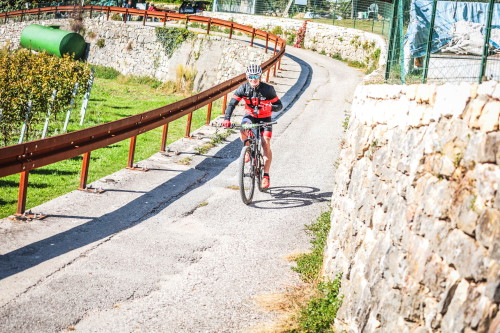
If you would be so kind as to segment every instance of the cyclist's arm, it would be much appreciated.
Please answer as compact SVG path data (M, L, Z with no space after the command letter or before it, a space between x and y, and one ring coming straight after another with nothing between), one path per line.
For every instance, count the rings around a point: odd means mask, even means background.
M280 111L283 107L281 100L278 97L274 89L275 88L271 86L271 89L272 97L270 100L272 107L272 112L276 112Z
M235 92L227 106L225 112L224 118L225 120L229 120L235 108L238 104L241 99L242 99L243 93L242 86L240 86Z

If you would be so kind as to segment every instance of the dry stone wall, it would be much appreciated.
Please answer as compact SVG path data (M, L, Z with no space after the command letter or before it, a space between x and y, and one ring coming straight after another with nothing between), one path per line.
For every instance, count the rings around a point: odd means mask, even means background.
M175 51L171 57L167 55L163 46L157 39L154 27L148 26L142 26L141 22L126 23L115 21L109 21L98 19L84 19L85 32L83 36L89 45L88 63L112 67L124 74L129 74L154 77L162 81L176 81L177 65L195 68L197 72L194 85L194 91L201 91L209 88L216 84L243 73L246 66L251 62L261 63L272 57L271 53L266 54L262 48L252 47L245 43L218 36L202 34L196 34L196 38L186 41ZM22 29L29 24L60 25L62 30L70 30L70 20L55 20L34 21L0 25L0 47L8 44L15 49L19 46Z
M379 35L354 29L313 22L308 22L304 41L304 47L331 57L340 58L350 61L355 61L366 65L375 69L380 68L385 64L387 52L386 41ZM280 27L283 32L282 38L286 39L285 32L291 32L296 33L302 25L304 21L293 19L230 13L208 12L204 12L205 16L213 17L246 25L267 31L273 31L276 27ZM367 78L367 80L373 79L374 76L382 76L381 71L373 74L371 78Z
M337 329L349 332L500 332L500 136L499 127L500 105L500 84L490 81L480 85L462 84L393 86L385 85L359 86L356 92L350 120L336 174L332 200L332 223L325 255L324 274L332 279L339 273L343 273L341 293L345 297L336 322Z

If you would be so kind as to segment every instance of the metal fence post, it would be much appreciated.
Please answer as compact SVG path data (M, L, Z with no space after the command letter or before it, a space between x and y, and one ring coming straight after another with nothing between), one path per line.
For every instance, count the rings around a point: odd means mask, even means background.
M127 167L127 169L134 169L133 165L135 153L136 142L137 136L134 136L130 138L129 153Z
M230 26L229 39L232 39L233 29L233 24L232 22Z
M24 214L26 206L27 190L28 187L29 171L25 171L20 173L20 179L18 197L18 202L16 215L20 215Z
M207 26L207 31L206 33L207 35L210 34L211 24L211 20L213 19L209 18Z
M395 37L396 26L397 22L398 9L398 4L400 0L394 0L393 7L393 12L389 38L388 52L386 64L385 78L386 82L389 79L391 67L391 64L394 53Z
M431 19L429 30L428 39L426 49L426 53L424 62L424 66L422 79L422 83L425 83L427 79L429 63L430 59L430 55L432 47L432 37L434 29L435 19L436 14L437 0L433 0Z
M479 83L483 83L482 82L484 75L485 77L487 60L488 57L491 33L492 18L493 14L495 1L493 0L489 0L488 11L486 26L485 36L481 61L481 66L478 81Z
M90 158L91 151L83 154L82 167L81 171L80 182L78 190L84 190L86 189L88 174Z
M208 105L207 110L206 120L206 124L207 126L210 122L211 118L212 105L212 103L211 101Z
M167 139L168 131L168 127L169 123L168 123L163 126L162 135L162 139L160 148L160 152L165 152L166 148Z
M250 46L252 47L254 42L255 34L255 30L257 29L253 28L252 29L252 33L251 42Z
M192 121L193 112L192 112L188 114L187 122L186 125L185 138L189 138L190 136L191 127Z
M266 40L265 51L267 54L268 50L269 35L267 32L266 35Z
M226 108L227 104L227 95L228 94L224 95L222 109L222 113L220 114L224 115L225 113Z

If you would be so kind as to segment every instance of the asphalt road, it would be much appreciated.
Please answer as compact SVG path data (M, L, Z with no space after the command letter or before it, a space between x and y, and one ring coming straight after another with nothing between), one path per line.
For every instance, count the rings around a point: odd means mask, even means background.
M100 195L75 191L34 209L49 214L49 218L41 221L15 222L5 219L0 222L0 332L63 332L69 329L78 332L234 332L247 331L271 320L275 315L260 308L256 300L259 296L280 291L300 281L285 258L288 254L309 249L309 239L303 225L310 223L327 208L332 194L334 168L344 130L342 126L355 88L362 78L361 73L325 56L290 47L282 69L274 80L278 93L288 106L277 118L272 141L274 159L271 171L271 187L267 194L256 192L253 205L242 204L237 189L237 159L242 145L236 135L204 156L188 155L189 139L174 147L181 154L157 155L139 164L152 169L146 173L123 170L92 184L107 190ZM183 154L193 157L190 166L175 163ZM202 138L210 129L202 129L197 138Z

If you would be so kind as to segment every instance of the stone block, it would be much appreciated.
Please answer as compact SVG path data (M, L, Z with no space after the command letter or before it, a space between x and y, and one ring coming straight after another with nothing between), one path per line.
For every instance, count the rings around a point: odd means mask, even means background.
M485 132L498 131L499 127L500 105L500 101L489 101L484 107L480 116L477 122L477 124L481 130L481 131Z
M446 83L446 84L439 86L436 91L436 97L435 104L433 108L434 112L433 118L437 120L442 116L447 117L457 117L461 115L470 97L470 85L466 83L456 84Z
M476 237L479 243L488 249L492 247L495 243L500 243L500 212L498 209L490 208L486 208L482 213L477 224L476 231Z
M470 128L479 128L478 120L482 113L482 110L488 101L489 99L486 95L481 95L471 100L467 105L463 113L463 120L468 123Z
M484 95L491 96L495 90L497 85L497 82L492 80L491 81L487 81L480 84L477 90L477 94L480 95Z
M462 190L459 194L457 200L454 204L450 216L452 224L457 226L461 230L470 236L474 236L479 216L474 207L474 201L476 200L476 196L467 191Z
M464 318L464 314L461 310L463 306L467 299L469 284L466 280L462 279L456 286L453 293L448 294L449 300L449 306L443 308L444 314L441 324L442 330L443 333L462 332L465 328Z
M495 261L497 262L493 262L489 269L486 282L485 291L485 296L489 298L493 302L500 303L500 261Z
M417 103L424 103L433 105L435 101L436 95L436 86L433 84L422 84L418 85L415 99Z
M490 262L486 250L476 242L472 237L468 236L463 232L455 228L442 243L439 247L439 252L447 263L454 266L460 274L462 278L469 279L476 281L484 280L486 276L488 266Z
M491 133L487 134L482 132L477 132L472 134L464 154L464 162L466 166L471 166L477 163L496 163L497 155L499 150L500 140L500 133Z
M480 210L486 205L490 206L490 203L494 202L497 191L500 189L500 166L493 164L486 164L477 164L474 169L467 173L467 176L474 180L474 184L476 189L477 197L475 205L476 209Z

